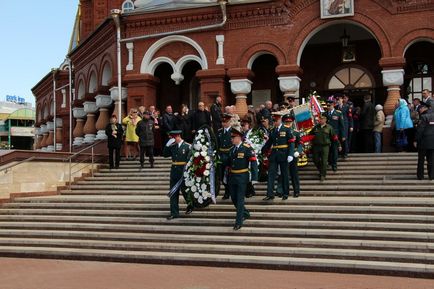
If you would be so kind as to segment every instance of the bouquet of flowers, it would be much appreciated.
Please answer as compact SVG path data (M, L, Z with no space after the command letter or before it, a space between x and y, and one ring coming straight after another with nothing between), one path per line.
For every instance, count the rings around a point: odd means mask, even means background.
M215 143L211 137L209 127L205 127L198 130L193 142L191 150L191 157L187 164L184 172L185 188L185 192L193 202L194 207L207 207L211 202L216 203L215 189L216 187L216 177L215 168L216 148Z
M266 138L265 133L262 129L253 129L249 135L247 140L246 141L250 144L256 155L257 156L258 166L260 170L259 173L259 178L261 181L266 179L267 170L268 166L268 160L266 155L262 154L262 148L266 142Z

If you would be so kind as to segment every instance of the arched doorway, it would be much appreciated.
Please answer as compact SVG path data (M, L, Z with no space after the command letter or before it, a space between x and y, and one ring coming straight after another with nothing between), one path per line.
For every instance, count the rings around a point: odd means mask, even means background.
M382 85L382 79L381 68L379 64L379 60L382 54L379 44L371 32L358 24L349 22L341 22L337 21L336 24L328 25L323 29L318 31L307 43L301 55L300 65L303 70L303 75L300 87L300 97L306 97L314 91L325 98L337 92L344 93L350 96L356 106L362 104L363 95L367 94L371 94L375 103L384 103L387 96L383 88L376 85Z
M278 103L282 101L282 94L279 88L278 76L275 70L278 62L275 56L270 54L262 54L255 59L252 64L251 69L254 74L252 87L252 92L248 96L247 103L257 107L261 104L270 99L273 103Z
M375 86L373 78L369 71L360 66L354 65L345 65L336 69L329 78L327 87L328 91L332 94L345 92L346 93L350 92L354 102L354 106L362 106L362 99L363 95L369 94L373 94L373 89Z
M195 109L200 98L200 83L196 76L196 72L201 69L201 65L194 61L189 61L184 66L181 72L184 79L177 85L172 78L173 70L172 66L168 63L163 62L159 64L155 70L154 75L160 80L157 90L157 106L161 111L165 110L166 106L171 105L174 112L179 112L182 104L188 105L190 109Z
M421 41L413 44L406 50L405 55L406 62L404 84L404 89L405 95L410 102L415 98L422 99L422 92L425 88L433 92L434 66L434 43L426 41Z

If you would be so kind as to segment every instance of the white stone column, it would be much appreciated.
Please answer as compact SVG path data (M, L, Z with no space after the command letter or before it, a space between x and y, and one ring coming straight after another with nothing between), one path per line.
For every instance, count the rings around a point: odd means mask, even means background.
M48 136L48 131L47 126L46 124L42 124L40 127L40 132L43 136L42 140L41 141L40 147L41 151L46 151L46 143Z
M96 123L97 134L96 139L100 140L107 139L107 137L105 132L105 128L108 123L110 118L108 112L108 107L112 104L112 100L110 96L111 95L98 95L95 97L96 101L96 105L98 108L100 113L98 119Z
M84 108L80 107L76 107L74 108L73 109L73 116L76 120L76 125L74 129L73 135L74 137L73 146L78 146L82 145L83 141L83 128L84 118L86 117L86 113L84 112Z
M393 117L393 113L395 109L397 103L401 97L400 92L400 87L404 82L404 69L393 69L391 70L382 70L383 80L383 86L387 87L388 95L386 101L384 105L384 111L386 115L386 125L390 125Z
M95 113L98 109L97 110L96 102L88 101L87 101L83 103L84 111L87 115L86 122L83 131L85 135L83 142L86 143L93 143L95 140L96 136L95 117Z
M250 80L246 79L237 79L233 80L230 80L231 89L232 93L236 95L236 112L240 117L240 118L244 117L247 113L248 109L247 102L247 94L251 92L251 87L252 83Z
M301 79L297 76L280 76L282 77L278 77L280 90L284 93L284 100L287 100L288 97L293 97L298 100L298 93L300 86Z
M216 62L217 65L220 65L225 64L224 55L224 39L225 41L224 35L216 35L216 41L218 45L218 56Z
M134 69L133 59L134 51L134 44L133 42L129 42L125 44L128 51L128 63L125 70L130 71Z
M56 151L61 151L63 148L62 139L63 141L63 130L62 132L63 126L63 119L61 118L56 118Z
M47 121L48 138L46 144L47 144L46 151L50 152L54 152L54 121L49 121L48 123Z
M110 95L112 100L114 101L115 105L113 113L114 114L119 118L117 119L121 118L121 119L126 115L125 112L126 111L125 106L125 102L123 102L127 99L128 95L128 91L126 87L123 87L121 88L122 92L122 115L120 116L118 115L119 99L118 92L118 88L119 87L115 86L111 88L110 89Z

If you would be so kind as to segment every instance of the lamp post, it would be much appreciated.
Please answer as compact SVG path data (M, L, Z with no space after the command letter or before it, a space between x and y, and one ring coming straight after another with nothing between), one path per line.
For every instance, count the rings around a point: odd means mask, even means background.
M53 134L54 138L53 140L54 148L54 152L56 152L56 136L57 122L56 117L57 119L56 96L56 81L55 77L57 72L57 69L53 68L52 70L53 78L53 102L54 110L53 108L54 120L53 118L54 128Z
M112 11L111 9L111 17L113 18L116 28L116 32L117 62L117 72L118 82L118 102L119 100L118 109L118 121L121 125L122 121L122 89L121 84L122 80L121 69L121 33L120 20L121 10L117 9L113 9Z
M69 152L72 152L72 103L73 99L72 94L72 65L71 60L68 56L67 58L69 74Z

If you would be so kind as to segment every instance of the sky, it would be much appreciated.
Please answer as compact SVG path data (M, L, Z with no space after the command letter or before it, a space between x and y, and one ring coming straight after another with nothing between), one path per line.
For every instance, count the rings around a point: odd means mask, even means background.
M5 100L7 94L23 97L34 105L35 100L31 90L52 68L57 68L64 60L67 53L77 10L79 0L28 0L20 1L0 0L1 7L3 7L3 12L0 19L0 100Z

